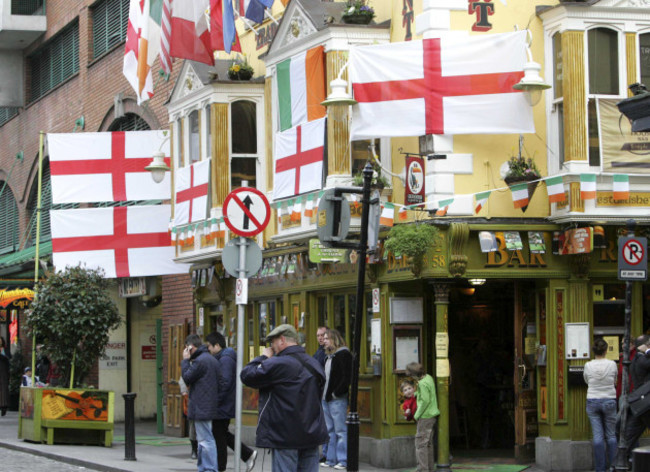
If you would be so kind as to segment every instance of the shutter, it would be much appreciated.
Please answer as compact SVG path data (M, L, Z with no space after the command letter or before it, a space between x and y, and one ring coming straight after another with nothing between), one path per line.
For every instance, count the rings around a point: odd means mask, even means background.
M124 116L112 122L107 131L145 131L151 129L147 122L138 115L133 113L126 113Z
M0 126L4 125L7 122L12 118L18 114L18 107L0 107Z
M43 0L12 0L11 5L11 15L32 15L38 12L38 10L42 8L43 4Z
M40 49L28 57L31 74L31 86L30 101L35 101L79 71L79 34L78 21L74 21L71 25L65 28Z
M93 8L93 57L97 58L109 51L112 48L125 40L128 22L129 6L129 0L105 0Z
M52 206L51 181L49 164L44 162L43 165L42 186L41 199L41 207L40 242L51 241L50 210ZM30 239L35 245L36 237L37 200L38 194L38 180L36 179L31 198L29 212L31 216L30 227Z
M17 249L18 239L18 214L16 202L12 192L6 182L0 182L0 190L3 189L0 198L0 254L5 253L12 252Z

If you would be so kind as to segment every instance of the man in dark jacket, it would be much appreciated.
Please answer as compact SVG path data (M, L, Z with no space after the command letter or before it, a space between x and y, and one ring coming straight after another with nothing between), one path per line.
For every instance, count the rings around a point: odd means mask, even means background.
M650 380L650 336L646 335L641 335L635 339L634 343L637 352L630 366L630 373L634 389L633 391L637 389ZM626 444L628 448L628 454L631 450L631 446L635 445L647 427L650 427L650 411L646 412L639 416L634 416L631 410L628 409L625 432Z
M319 346L313 357L324 367L327 355L326 356L324 342L325 344L325 337L328 328L323 326L319 326L317 330L317 339Z
M210 354L198 335L193 334L186 337L186 346L183 352L183 359L181 363L182 377L189 389L188 419L194 420L198 445L198 459L197 464L198 472L217 472L217 453L215 441L212 432L212 420L218 417L218 394L219 384L219 362Z
M267 337L267 342L271 342L271 347L265 348L262 355L252 360L241 372L242 382L246 385L260 390L259 411L256 446L273 449L272 470L276 472L318 471L319 459L319 446L329 440L321 404L322 391L325 380L325 374L320 364L312 357L306 354L304 349L297 344L298 334L293 326L284 324L275 328Z
M214 332L207 335L206 339L208 348L211 354L219 361L221 377L218 398L218 417L212 421L212 431L216 442L218 461L218 471L225 471L227 466L227 447L235 449L235 438L228 428L231 419L235 417L236 386L236 354L234 350L226 345L224 336L218 332ZM245 462L247 472L253 469L257 455L256 451L241 442L241 460Z

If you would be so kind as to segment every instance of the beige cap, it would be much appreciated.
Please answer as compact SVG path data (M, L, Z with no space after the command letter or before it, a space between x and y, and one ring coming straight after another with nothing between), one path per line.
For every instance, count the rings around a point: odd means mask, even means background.
M278 326L269 333L266 338L266 341L269 342L274 338L281 336L289 337L298 340L298 334L296 330L292 325L288 324L283 324Z

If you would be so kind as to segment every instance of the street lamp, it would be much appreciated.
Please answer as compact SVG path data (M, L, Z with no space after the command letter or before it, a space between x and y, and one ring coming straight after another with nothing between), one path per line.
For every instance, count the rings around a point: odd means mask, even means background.
M530 106L536 105L540 100L542 91L551 87L551 85L545 83L543 78L539 74L541 67L537 62L533 61L532 53L530 49L530 46L532 42L532 35L529 29L527 30L529 38L526 45L527 61L524 67L524 77L516 84L512 87L517 90L521 90L525 92L525 97Z
M164 162L165 156L163 152L159 150L153 153L153 158L150 164L144 168L145 170L150 171L153 180L157 183L161 183L164 179L166 172L170 171L170 167Z

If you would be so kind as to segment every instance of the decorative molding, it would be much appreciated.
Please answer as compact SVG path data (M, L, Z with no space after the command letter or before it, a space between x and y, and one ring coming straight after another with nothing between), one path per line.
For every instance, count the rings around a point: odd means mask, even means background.
M295 9L288 23L289 26L282 39L281 46L288 45L297 42L306 37L316 32L316 29L313 24L309 21L301 10Z
M432 284L434 288L435 298L434 302L436 305L441 304L449 304L449 296L451 284L450 282L436 282Z
M449 242L450 256L449 273L455 277L460 277L465 274L468 262L468 257L466 254L466 244L468 241L470 232L468 223L451 223L449 230Z
M571 270L575 277L580 278L584 278L588 277L591 258L592 253L586 253L582 254L579 254L567 256L570 258L570 264Z
M193 69L193 68L188 66L186 73L182 80L182 88L180 92L180 97L184 97L199 90L204 87L201 81Z

